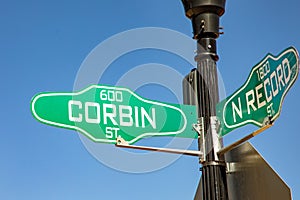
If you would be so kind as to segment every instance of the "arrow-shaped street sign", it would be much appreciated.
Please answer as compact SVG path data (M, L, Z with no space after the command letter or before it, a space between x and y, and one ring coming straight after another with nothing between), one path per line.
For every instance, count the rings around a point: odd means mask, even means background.
M68 129L77 130L95 142L110 143L115 143L118 137L123 138L128 144L132 144L143 138L154 136L174 136L190 138L197 138L197 133L193 131L192 124L197 123L197 115L195 106L172 104L163 103L142 98L130 90L126 88L98 85L92 85L87 88L77 92L71 93L42 93L37 95L32 99L31 106L32 113L35 118L41 122L46 124Z
M262 128L268 121L272 122L278 118L280 114L282 103L286 94L294 83L298 76L299 70L299 59L298 54L295 48L291 47L276 56L269 54L258 64L252 68L251 72L245 84L233 94L221 102L217 106L217 115L221 123L220 135L224 135L237 128L247 124L253 124Z

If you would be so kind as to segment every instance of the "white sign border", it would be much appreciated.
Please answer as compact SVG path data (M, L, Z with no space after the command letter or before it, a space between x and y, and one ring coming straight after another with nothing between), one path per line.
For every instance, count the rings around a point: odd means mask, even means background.
M299 73L299 56L297 50L293 47L289 47L276 57L269 53L262 61L252 68L250 75L249 75L247 80L242 87L233 94L226 102L223 108L223 115L222 115L224 123L225 123L226 127L233 129L245 125L249 123L252 123L257 125L261 127L263 124L251 119L249 120L243 121L243 122L232 125L228 125L226 122L225 115L226 108L228 103L242 90L247 86L252 76L252 75L257 69L259 67L268 59L271 58L277 61L278 60L284 55L287 53L291 52L295 54L296 58L296 63L292 68L296 66L297 70L297 74L291 82L291 83L284 92L282 96L280 101L279 112L278 112L272 117L272 121L278 118L280 114L283 100L286 94L297 78Z
M170 108L176 110L181 113L182 116L184 120L184 124L182 128L180 130L173 132L152 132L144 133L133 139L129 141L125 141L129 143L127 144L132 144L141 139L148 136L156 136L173 135L177 135L181 133L186 129L187 125L187 120L186 116L182 110L174 106L163 103L145 99L136 94L129 89L125 88L109 86L99 85L90 85L90 86L78 92L70 93L61 93L57 92L51 93L45 93L39 94L34 97L32 101L31 108L33 114L35 118L44 123L47 124L59 127L71 129L75 130L80 132L90 139L95 142L112 143L116 143L116 140L106 139L98 139L94 137L86 131L76 126L73 126L59 123L50 121L42 118L36 113L35 108L35 104L38 99L42 97L49 96L76 96L84 93L89 90L94 88L98 89L119 90L128 92L143 102L161 106Z

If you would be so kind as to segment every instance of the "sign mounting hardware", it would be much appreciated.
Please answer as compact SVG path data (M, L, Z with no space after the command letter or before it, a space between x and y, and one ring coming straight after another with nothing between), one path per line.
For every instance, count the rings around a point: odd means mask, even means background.
M120 138L117 138L115 146L118 147L133 149L143 150L152 151L164 152L165 153L179 154L193 156L198 156L196 157L203 156L203 152L200 151L190 150L175 149L165 148L153 147L143 146L131 145L127 143L124 139L119 137Z

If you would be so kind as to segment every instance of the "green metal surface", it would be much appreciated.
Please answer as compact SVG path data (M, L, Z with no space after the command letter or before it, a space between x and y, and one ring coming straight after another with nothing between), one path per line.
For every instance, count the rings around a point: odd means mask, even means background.
M233 94L221 102L217 106L217 115L221 123L220 134L223 136L227 134L231 131L247 124L253 124L259 127L264 126L267 122L276 120L279 116L284 98L290 88L294 83L298 76L299 70L299 59L298 54L295 48L291 47L276 56L269 54L258 64L252 68L251 72L245 84Z
M72 93L42 93L37 95L32 99L31 106L31 110L34 117L41 122L50 125L79 131L94 142L111 143L115 144L117 137L123 137L130 145L143 138L154 136L175 136L189 138L197 138L197 134L192 128L192 124L197 122L197 118L196 107L187 105L170 104L144 99L126 88L98 85L91 85L85 89Z

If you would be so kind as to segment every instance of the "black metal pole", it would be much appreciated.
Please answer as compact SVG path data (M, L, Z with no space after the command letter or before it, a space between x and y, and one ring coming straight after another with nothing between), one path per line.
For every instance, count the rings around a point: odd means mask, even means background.
M219 19L223 14L225 10L225 0L182 0L186 12L186 16L192 20L194 35L194 39L197 40L197 54L195 58L197 64L198 78L198 82L196 95L199 121L203 122L202 126L205 137L205 147L206 157L201 161L202 167L202 182L203 186L202 191L202 199L207 200L228 200L226 177L226 168L223 155L218 155L217 153L223 146L222 138L219 138L217 128L218 130L218 122L216 116L216 105L219 100L218 85L217 70L216 63L218 60L216 40L219 36ZM199 140L199 147L203 144Z

